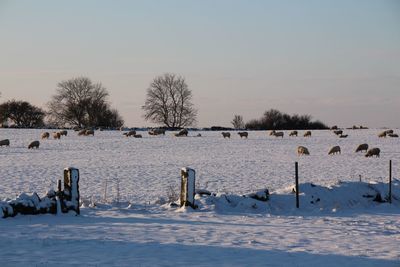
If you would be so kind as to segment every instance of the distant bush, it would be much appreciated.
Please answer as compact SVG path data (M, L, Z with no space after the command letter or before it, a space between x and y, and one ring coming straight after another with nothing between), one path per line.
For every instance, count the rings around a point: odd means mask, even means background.
M284 130L301 129L299 130L308 129L329 129L326 125L320 121L311 121L312 116L308 115L297 115L299 114L290 115L286 114L274 109L270 109L264 113L263 117L259 119L253 119L246 123L246 128L250 130Z
M0 119L3 125L8 125L8 123L11 123L11 127L20 128L32 128L43 127L44 123L45 112L40 108L33 105L26 101L11 100L0 104Z

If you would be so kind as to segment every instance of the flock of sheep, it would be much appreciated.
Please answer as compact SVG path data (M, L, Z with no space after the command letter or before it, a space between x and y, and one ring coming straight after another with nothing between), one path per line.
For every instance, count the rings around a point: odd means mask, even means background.
M379 157L380 155L380 149L376 147L368 149L370 147L365 143L360 145L356 148L355 153L364 151L366 152L365 157L374 157L372 156ZM396 134L391 130L387 130L378 134L378 137L387 137L385 136L394 137L398 137L398 134ZM298 146L297 151L297 155L310 155L308 148L303 146ZM340 146L334 146L329 150L328 155L341 154L341 150ZM285 132L272 130L270 133L270 136L280 137L283 138ZM347 138L348 136L347 134L343 134L343 130L338 130L337 128L332 132L341 138ZM232 137L231 136L230 132L222 132L223 139ZM248 132L238 132L239 136L247 138L248 136ZM305 137L311 137L312 134L311 131L305 131L303 135ZM298 136L298 131L295 130L290 132L289 136Z
M53 132L52 135L53 139L61 139L62 136L67 136L68 132L67 130L59 130L61 131ZM28 146L28 149L32 149L34 148L38 149L40 145L40 141L39 140L35 140L35 141L30 142ZM86 132L79 132L78 135L93 135L94 137L94 131L92 130L83 130ZM0 140L0 146L10 146L10 140L8 139L3 139L5 140ZM43 132L41 135L41 139L49 139L50 137L50 133L48 132Z
M365 157L380 157L380 149L376 147L368 149L369 148L368 144L364 143L359 145L354 152L366 152ZM383 138L388 137L398 137L398 134L396 134L391 130L386 130L378 134L378 137ZM52 135L53 139L59 139L63 136L67 136L68 132L67 130L59 130L61 131L53 132ZM77 130L79 136L94 136L94 130L88 129L81 130ZM148 135L165 135L165 129L156 128L158 129L152 129L148 131ZM308 148L303 146L298 146L297 151L297 155L310 155ZM123 135L127 137L142 138L142 134L138 134L133 130L123 133ZM329 150L328 155L341 154L341 150L340 146L334 146ZM283 138L284 136L284 132L274 130L270 132L270 136L280 137ZM342 130L335 128L332 132L341 138L345 138L349 135L344 135ZM35 140L28 145L28 149L39 148L40 144L39 140ZM184 136L188 136L188 129L182 129L182 130L173 135L179 137ZM0 146L10 146L10 139L0 140ZM41 135L41 139L50 139L50 132L43 132ZM231 132L221 132L223 138L231 138ZM248 138L248 132L236 132L242 138ZM312 134L311 131L305 131L303 135L305 137L311 137ZM298 131L295 130L290 132L289 136L298 136ZM201 134L196 135L201 137Z

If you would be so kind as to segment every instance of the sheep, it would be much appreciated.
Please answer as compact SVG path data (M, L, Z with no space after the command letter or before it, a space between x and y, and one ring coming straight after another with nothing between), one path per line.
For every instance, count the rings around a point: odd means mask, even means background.
M130 131L122 134L125 135L127 137L131 136L135 136L136 135L136 131L132 130L133 131Z
M58 132L61 134L59 135L63 136L67 136L68 133L67 130L62 130Z
M368 150L365 156L366 157L370 157L374 156L379 157L380 155L380 149L378 148L372 148Z
M224 139L226 138L230 138L231 135L230 132L221 132L222 135Z
M284 135L284 132L275 132L274 136L277 137L282 137L283 139Z
M340 138L347 138L348 137L347 133L346 135L341 134L339 137Z
M368 148L368 144L364 143L365 144L360 144L356 149L355 151L356 153L362 151L363 151L367 152Z
M379 138L386 137L387 133L386 131L379 133L378 136Z
M133 137L136 138L142 138L142 135L140 134L134 134Z
M61 133L59 132L53 132L53 138L56 139L60 139L61 137Z
M333 147L329 150L328 155L340 153L338 154L341 154L341 150L340 146L335 146Z
M86 131L88 130L84 129L82 131L81 129L78 133L79 136L86 135Z
M304 137L311 137L311 131L307 131L304 133Z
M148 131L148 134L151 135L158 135L162 134L165 135L165 129L162 129L158 128L156 129L152 129Z
M244 137L247 139L248 137L248 132L238 132L238 134L241 138Z
M183 129L177 133L175 133L175 136L178 137L186 136L186 138L188 134L188 130L187 129Z
M390 133L387 135L390 137L399 137L398 134Z
M310 155L310 154L307 148L303 146L299 146L297 149L298 156L299 155Z
M48 139L50 135L49 132L45 132L41 134L41 139Z
M9 146L10 144L10 143L9 139L5 139L0 141L0 146Z
M290 136L296 136L297 138L298 134L298 131L294 130L296 131L292 131L289 135Z
M37 148L38 150L40 143L40 142L36 140L36 141L31 142L28 147L28 149L30 149Z
M334 134L339 135L340 135L344 132L341 130L336 130L335 129Z
M94 131L92 130L86 130L84 135L86 136L90 135L94 136Z

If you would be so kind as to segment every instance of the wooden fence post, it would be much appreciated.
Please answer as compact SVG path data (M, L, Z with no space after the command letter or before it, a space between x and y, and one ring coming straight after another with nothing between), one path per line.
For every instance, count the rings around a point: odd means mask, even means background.
M75 211L78 214L80 214L79 203L80 196L79 189L79 170L75 168L69 167L71 168L65 168L64 171L64 191L65 199L71 203L71 209Z
M181 187L180 202L180 206L191 206L192 208L196 208L194 201L195 191L195 170L188 168L182 168L181 171Z
M295 162L295 183L296 199L296 208L299 208L299 189L298 172L298 162Z
M389 192L388 199L389 203L392 203L392 160L390 160L389 163Z

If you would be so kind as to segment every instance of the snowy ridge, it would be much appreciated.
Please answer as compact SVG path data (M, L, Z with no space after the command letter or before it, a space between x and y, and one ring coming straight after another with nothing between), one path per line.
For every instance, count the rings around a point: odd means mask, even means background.
M241 195L218 193L209 195L205 194L196 194L196 203L199 212L208 211L219 213L253 213L283 215L290 215L294 212L304 214L327 214L339 212L356 213L370 212L383 206L391 210L396 213L399 213L400 201L400 183L398 179L392 182L392 204L388 204L388 184L379 182L375 183L353 182L339 182L330 186L322 186L309 183L300 184L299 189L300 209L295 208L295 190L294 186L273 192L269 196L267 201L261 201L253 198L248 195ZM264 190L255 193L261 195Z

